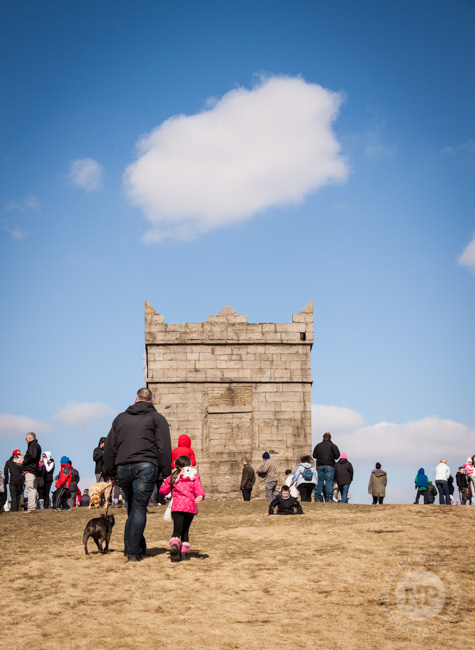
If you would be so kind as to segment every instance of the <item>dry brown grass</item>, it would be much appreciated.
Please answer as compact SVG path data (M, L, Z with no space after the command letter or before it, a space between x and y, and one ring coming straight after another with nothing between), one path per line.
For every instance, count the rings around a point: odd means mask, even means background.
M150 556L140 563L126 563L123 554L123 531L126 513L117 509L109 556L100 556L92 544L89 558L83 553L82 534L87 521L98 514L83 508L67 513L6 513L0 517L2 552L0 577L4 592L0 646L13 650L33 647L38 650L65 647L75 650L181 647L211 650L218 649L308 647L324 650L355 650L371 648L434 648L463 646L473 631L473 555L469 550L474 510L469 507L413 506L396 505L376 506L303 503L305 516L268 517L266 502L257 499L251 503L204 501L191 527L192 560L172 565L167 554L171 527L163 521L163 508L150 508L146 533ZM444 609L423 625L402 617L392 601L384 607L384 584L400 574L402 561L423 562L429 571L448 570L442 575L447 594ZM457 604L454 588L459 583L463 590Z

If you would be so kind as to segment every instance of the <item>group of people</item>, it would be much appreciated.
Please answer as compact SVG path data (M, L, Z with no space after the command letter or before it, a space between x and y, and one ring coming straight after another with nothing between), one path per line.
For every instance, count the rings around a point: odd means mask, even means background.
M354 477L354 469L346 453L341 453L337 445L332 442L330 433L326 431L321 442L316 445L313 451L313 455L303 455L295 470L287 469L285 473L285 482L279 493L279 500L285 492L285 500L291 499L296 500L300 496L300 502L312 502L312 494L315 501L320 502L336 502L347 503L351 497L349 489ZM263 462L257 469L257 475L265 484L265 498L271 505L275 503L275 492L278 482L277 467L269 452L265 452L262 457ZM371 474L368 487L368 492L373 498L373 504L382 504L386 493L387 479L387 473L382 469L382 465L378 462ZM240 486L244 501L250 501L251 493L256 480L256 473L249 463L248 457L244 457L242 461L243 467ZM291 510L299 514L296 506ZM315 460L316 469L313 462Z
M80 478L78 471L74 468L70 459L65 456L61 458L61 466L59 474L54 477L56 465L50 451L43 452L34 432L29 432L25 437L27 448L24 454L18 449L13 450L11 457L6 461L3 476L0 472L0 496L0 514L3 510L8 498L7 485L10 491L10 509L14 512L19 511L22 506L27 513L31 513L52 507L56 509L71 509L81 497L78 485ZM49 496L54 483L55 491ZM24 495L26 490L26 499Z
M416 493L414 504L418 504L422 496L423 504L434 504L437 494L439 495L439 504L444 505L455 505L454 495L455 491L454 478L447 463L447 459L441 459L439 463L435 468L435 486L429 479L425 472L424 467L419 469L414 481L415 485ZM475 456L468 457L465 463L458 468L455 480L459 493L460 505L471 505L474 493L475 481Z

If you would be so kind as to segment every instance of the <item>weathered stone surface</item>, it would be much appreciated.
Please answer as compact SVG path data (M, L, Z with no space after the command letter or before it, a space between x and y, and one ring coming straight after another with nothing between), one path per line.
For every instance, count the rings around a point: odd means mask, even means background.
M204 323L166 323L149 303L145 302L145 339L147 355L147 383L154 395L157 409L165 415L171 426L172 442L175 447L179 435L185 433L191 437L203 483L211 497L240 497L241 456L248 456L255 469L262 461L262 452L271 450L279 471L279 481L283 482L285 469L295 467L301 454L309 452L311 447L311 396L310 353L313 342L313 302L309 301L302 312L293 315L291 323L247 323L247 316L238 315L232 307L226 306L215 316L209 316ZM263 494L263 485L256 486L252 494Z

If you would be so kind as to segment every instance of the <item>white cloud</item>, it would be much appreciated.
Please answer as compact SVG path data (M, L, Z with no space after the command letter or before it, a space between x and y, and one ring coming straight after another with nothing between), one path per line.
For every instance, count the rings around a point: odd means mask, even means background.
M12 438L21 435L25 435L29 432L34 432L38 434L46 433L50 428L46 422L39 421L23 415L5 414L0 414L0 439Z
M475 271L475 232L471 240L457 260L459 264L468 268Z
M386 465L436 464L441 458L447 458L454 473L458 464L475 450L475 429L450 419L442 419L437 416L431 416L418 420L397 424L384 421L373 425L366 425L361 415L357 412L343 407L312 405L312 428L314 440L318 442L325 431L330 431L341 452L346 452L351 460L372 463L379 461Z
M88 191L97 190L102 187L102 181L103 169L102 165L95 160L90 158L86 158L84 159L78 159L71 161L69 176L74 184Z
M468 139L467 141L461 144L454 147L450 146L446 147L442 150L442 153L451 154L464 153L475 154L475 141L472 139Z
M113 407L103 403L92 403L84 402L82 403L71 401L55 414L53 419L57 420L68 426L84 428L92 420L99 419L107 415L114 413Z
M2 215L0 222L3 229L11 235L14 240L21 241L30 234L24 227L24 222L34 213L39 214L41 211L39 198L33 195L28 195L21 199L13 199L3 205L0 211Z
M153 227L145 236L145 241L158 241L167 237L190 239L203 232L246 219L271 206L298 203L319 188L331 182L347 180L348 169L332 130L342 99L340 95L299 78L273 76L260 80L252 90L239 88L209 102L202 112L191 116L181 115L172 117L141 138L137 145L138 159L126 169L124 180L130 200L141 208Z

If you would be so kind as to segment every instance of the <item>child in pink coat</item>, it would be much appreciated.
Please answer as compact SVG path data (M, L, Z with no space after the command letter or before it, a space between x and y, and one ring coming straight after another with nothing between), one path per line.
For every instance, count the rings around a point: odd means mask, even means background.
M172 500L171 511L174 528L172 537L170 541L170 555L172 563L182 560L189 560L189 529L194 516L198 512L197 505L206 496L199 476L192 466L191 459L187 456L181 455L175 461L175 469L160 488L160 494L165 495L172 493Z

